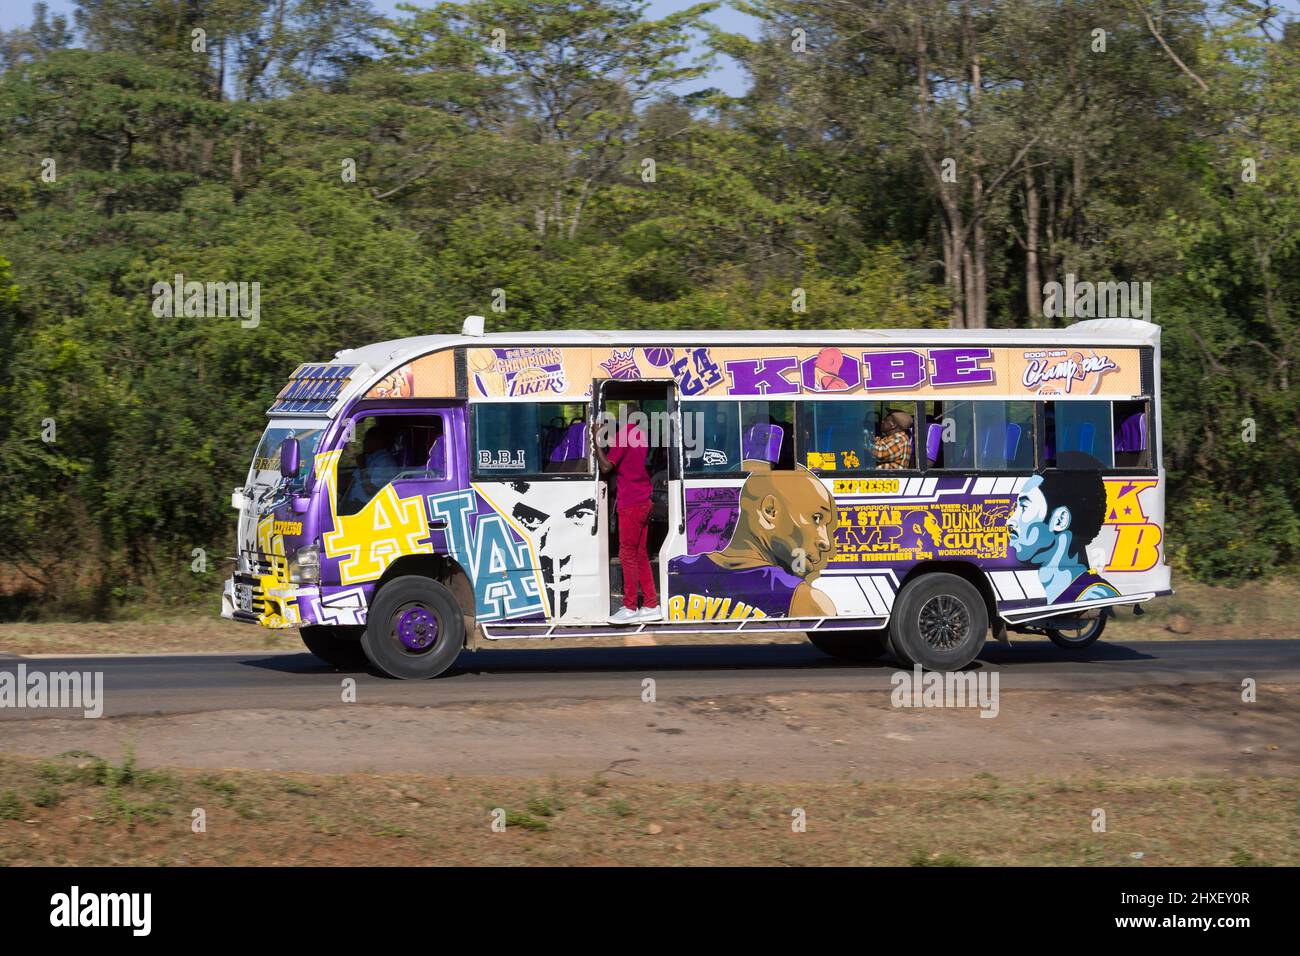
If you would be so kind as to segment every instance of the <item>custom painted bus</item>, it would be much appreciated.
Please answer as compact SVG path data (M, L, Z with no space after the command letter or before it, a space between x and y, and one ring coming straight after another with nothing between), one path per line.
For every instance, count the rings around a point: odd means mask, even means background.
M339 667L371 666L395 678L429 678L451 667L461 650L523 638L702 633L733 641L776 631L800 631L828 655L865 659L889 655L905 665L944 670L967 666L991 637L1006 641L1008 631L1044 634L1066 649L1085 647L1099 637L1113 609L1172 593L1163 544L1165 476L1160 459L1160 329L1144 321L1102 318L1052 330L895 330L483 333L482 317L470 317L462 334L407 338L340 352L331 361L300 365L275 400L245 483L231 499L239 513L237 567L223 589L223 616L271 628L297 628L310 651ZM649 425L653 508L648 546L663 609L662 619L616 626L607 619L622 602L614 493L593 460L590 424L628 413L631 403Z

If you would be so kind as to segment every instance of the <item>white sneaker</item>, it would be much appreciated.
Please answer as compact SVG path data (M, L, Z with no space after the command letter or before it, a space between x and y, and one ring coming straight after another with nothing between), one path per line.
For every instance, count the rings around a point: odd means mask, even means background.
M660 607L657 605L652 607L642 607L636 614L636 620L641 621L655 621L662 620L662 613Z
M609 623L620 625L630 624L639 619L639 611L623 607L608 618Z

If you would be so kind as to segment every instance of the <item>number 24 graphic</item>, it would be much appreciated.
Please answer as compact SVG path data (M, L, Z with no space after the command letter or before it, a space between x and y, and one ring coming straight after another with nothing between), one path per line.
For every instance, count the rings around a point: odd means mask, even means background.
M697 348L689 351L687 355L673 363L671 367L674 376L677 380L683 396L693 396L722 381L722 371L712 361L707 348ZM693 361L694 371L687 368Z

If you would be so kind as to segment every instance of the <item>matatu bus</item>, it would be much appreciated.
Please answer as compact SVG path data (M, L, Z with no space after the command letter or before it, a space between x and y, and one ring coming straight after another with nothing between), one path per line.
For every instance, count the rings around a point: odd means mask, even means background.
M487 333L481 317L469 317L462 334L412 337L339 352L331 361L299 366L273 403L244 485L232 497L239 514L236 568L224 585L223 616L269 628L298 628L310 651L338 667L371 666L394 678L432 678L450 668L462 649L519 639L716 633L724 643L779 631L800 632L827 654L857 660L889 655L904 665L951 671L969 665L989 638L1006 641L1008 631L1044 634L1064 649L1085 647L1098 638L1114 608L1172 593L1163 544L1165 478L1160 455L1160 347L1158 326L1129 318L1082 321L1063 329ZM593 462L591 426L637 415L646 426L653 506L648 545L663 616L619 626L608 621L622 597L613 490ZM906 456L882 462L876 454L885 417L907 435Z

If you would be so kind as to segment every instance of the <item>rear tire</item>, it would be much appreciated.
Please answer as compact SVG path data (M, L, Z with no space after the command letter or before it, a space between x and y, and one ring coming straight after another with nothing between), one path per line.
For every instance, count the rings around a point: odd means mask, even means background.
M449 590L440 583L419 575L408 575L395 578L382 586L372 603L361 645L372 664L386 675L401 679L428 679L443 673L456 661L465 643L464 616L458 602Z
M808 635L809 641L820 651L834 658L853 661L866 661L875 660L884 655L887 649L887 632L883 629L878 630L857 630L828 632Z
M889 626L889 643L895 657L906 666L919 665L926 669L940 671L958 670L969 664L983 648L989 628L987 607L978 589L965 578L945 572L933 572L914 579L903 588L895 602Z
M1085 627L1069 629L1046 628L1047 635L1052 642L1063 649L1074 650L1085 648L1096 642L1104 631L1109 613L1109 608L1101 608L1091 612L1084 612L1074 616L1078 618L1091 620L1091 624ZM1095 614L1096 618L1090 618L1089 614Z
M314 655L326 663L342 670L364 670L368 663L360 642L361 628L351 628L339 626L305 626L300 629L301 638L308 650Z

